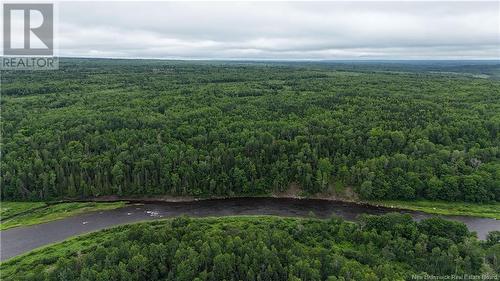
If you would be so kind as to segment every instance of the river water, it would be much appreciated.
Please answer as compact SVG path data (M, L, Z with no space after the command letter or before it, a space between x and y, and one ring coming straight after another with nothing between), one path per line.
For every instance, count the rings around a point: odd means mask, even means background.
M156 202L136 204L131 204L119 209L97 212L92 212L42 224L5 230L0 232L1 243L0 248L0 260L5 260L42 246L61 241L73 236L90 232L122 224L173 217L183 215L198 217L215 216L248 215L270 215L300 217L314 216L320 218L326 218L335 215L354 222L360 214L372 214L376 215L396 211L392 209L368 206L349 203L310 199L253 198L238 198L233 199L202 200L190 202L160 203ZM479 238L483 240L489 231L500 230L500 220L461 216L440 216L447 219L464 222L470 230L477 232ZM416 221L433 216L422 212L400 211L398 212L411 214Z

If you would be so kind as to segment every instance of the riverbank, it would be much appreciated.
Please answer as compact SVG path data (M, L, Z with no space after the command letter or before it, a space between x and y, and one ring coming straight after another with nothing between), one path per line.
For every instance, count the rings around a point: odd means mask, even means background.
M359 221L361 215L371 215L378 216L397 211L393 209L315 199L295 199L273 198L239 198L219 200L201 200L189 202L163 203L144 203L127 204L123 207L111 210L84 213L36 225L12 228L1 232L2 240L2 248L0 261L26 253L34 249L86 233L121 225L144 221L160 221L164 219L186 216L191 218L202 217L255 216L274 216L284 218L290 217L313 218L328 220L335 217L352 222ZM464 223L470 231L476 232L479 239L485 239L488 232L500 230L500 220L473 217L457 216L442 216L443 219ZM402 211L397 210L408 215L415 221L420 221L434 216L422 212Z
M370 201L366 203L376 206L424 212L431 214L446 215L465 216L489 218L500 220L500 203L482 204L478 203L458 202L428 201L424 200L412 201L397 201L386 200L382 201Z
M353 204L364 206L380 207L394 209L394 211L403 211L401 210L415 211L438 215L463 216L490 218L500 220L500 203L484 203L456 202L417 200L412 201L392 200L361 200L356 197L345 197L333 195L321 194L316 194L311 196L301 195L297 192L288 192L275 194L256 196L220 196L204 197L182 196L169 196L171 195L152 197L129 197L107 196L86 199L81 202L111 202L126 201L134 203L149 202L149 203L160 202L175 203L186 202L184 203L206 200L221 200L239 198L271 198L294 199L305 200L310 199Z
M126 202L122 201L117 202L67 202L51 204L52 203L36 202L1 202L0 215L1 221L0 226L0 230L4 230L15 227L33 225L60 219L75 215L93 211L99 211L115 209L125 206Z
M322 195L306 196L301 196L297 194L285 193L287 194L274 194L270 196L238 197L203 197L181 196L133 197L106 196L74 201L64 201L48 203L38 202L3 202L0 213L1 219L0 230L4 230L15 227L24 226L43 223L87 212L107 210L123 207L127 202L134 203L185 203L209 200L227 200L237 198L276 198L305 200L310 199L353 204L360 206L388 208L398 212L406 210L422 212L430 214L454 216L465 216L485 218L490 218L500 220L500 203L486 204L459 202L421 201L396 201L392 200L374 201L363 201L356 199L349 199L333 196Z
M232 272L248 272L248 268L255 267L252 271L265 274L271 270L297 267L303 272L316 272L316 278L303 278L319 280L319 271L324 270L324 276L339 276L367 281L366 276L374 276L376 272L384 275L370 279L403 280L428 268L434 268L435 260L444 260L454 263L448 270L468 270L492 267L488 262L492 260L486 253L491 245L480 242L461 226L453 222L436 220L413 221L408 216L389 214L382 216L363 217L363 226L338 219L324 220L312 218L290 218L270 216L241 216L198 218L179 217L165 220L124 225L75 237L56 244L51 244L0 263L0 272L5 280L58 279L64 276L68 279L84 278L108 280L110 275L123 280L131 274L138 276L135 280L171 279L178 280L197 280L195 272L200 272L201 279L226 280L239 280L244 278L232 276ZM446 251L441 255L437 250L440 245L422 249L420 242L429 245L434 240L445 241L450 246L470 249L457 258L450 258ZM418 256L412 255L396 264L393 257L420 250ZM411 229L420 240L409 239L401 229ZM461 262L470 258L468 252L480 262L469 265ZM403 253L397 248L385 246L395 244L408 250ZM358 259L369 254L371 262ZM213 278L203 278L208 270ZM190 269L189 277L185 277L186 268ZM289 277L290 273L283 272L280 276ZM337 260L339 267L330 267ZM236 268L233 270L220 270L220 268ZM375 243L371 241L385 241L388 243ZM358 237L370 237L374 239L362 239ZM392 269L380 271L380 267ZM265 277L261 279L283 279ZM277 264L272 268L269 263ZM246 259L234 259L241 256ZM371 272L361 274L360 271Z

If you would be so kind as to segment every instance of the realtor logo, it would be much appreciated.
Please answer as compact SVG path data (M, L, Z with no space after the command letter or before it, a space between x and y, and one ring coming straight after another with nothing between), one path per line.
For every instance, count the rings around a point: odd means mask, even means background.
M25 3L5 3L3 6L3 54L0 65L0 70L58 70L59 62L58 58L54 56L54 3L35 3L31 4Z
M52 56L54 48L54 13L53 4L17 4L9 3L3 5L3 24L4 28L3 33L3 51L5 56Z

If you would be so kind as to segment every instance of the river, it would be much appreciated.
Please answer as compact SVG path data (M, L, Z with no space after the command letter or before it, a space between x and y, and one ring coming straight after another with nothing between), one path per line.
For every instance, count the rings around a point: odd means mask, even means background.
M237 198L235 199L224 199L204 200L189 202L146 202L139 204L130 204L122 208L104 211L86 213L46 223L31 226L14 228L0 232L1 241L0 260L5 260L43 246L64 240L73 236L103 229L122 224L173 217L181 215L186 215L196 217L241 215L272 215L294 217L307 217L313 215L319 218L326 218L335 215L354 222L359 214L382 214L396 211L392 209L332 201L311 199L254 198ZM479 238L483 240L489 231L500 230L500 220L462 216L440 216L447 219L464 222L470 230L477 232ZM410 214L416 221L433 216L422 212L398 211Z

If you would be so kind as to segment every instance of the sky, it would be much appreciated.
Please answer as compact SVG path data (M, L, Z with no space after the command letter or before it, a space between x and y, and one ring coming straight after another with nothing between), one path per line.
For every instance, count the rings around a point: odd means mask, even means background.
M193 59L302 60L371 59L500 59L500 1L482 2L475 1L467 2L358 2L352 2L60 2L58 9L59 16L56 33L59 47L58 56L136 58Z

